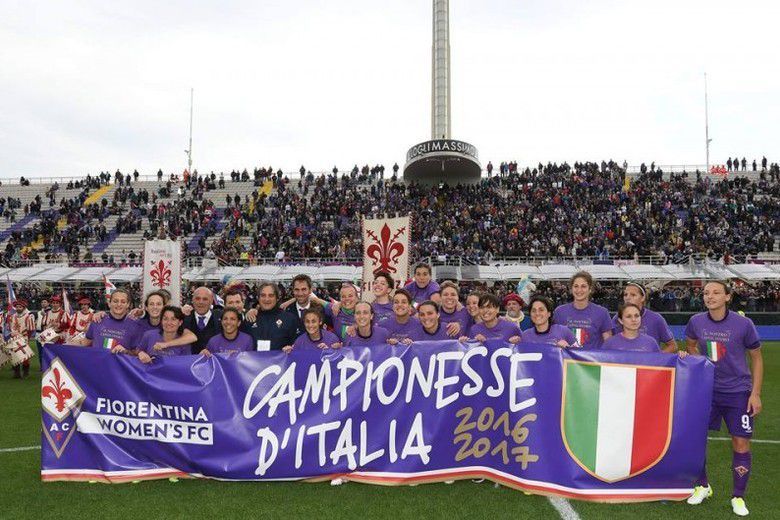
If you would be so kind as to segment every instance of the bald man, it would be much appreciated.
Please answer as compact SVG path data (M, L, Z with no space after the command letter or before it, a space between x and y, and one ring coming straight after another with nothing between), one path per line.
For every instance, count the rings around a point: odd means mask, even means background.
M221 333L221 311L213 308L213 294L211 290L204 286L200 286L193 292L192 303L193 311L184 319L184 328L188 329L194 332L198 339L196 343L192 344L192 354L198 354L203 350L211 337Z

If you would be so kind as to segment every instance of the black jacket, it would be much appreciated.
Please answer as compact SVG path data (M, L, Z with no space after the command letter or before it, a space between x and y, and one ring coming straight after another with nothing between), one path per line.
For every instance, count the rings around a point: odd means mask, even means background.
M197 323L197 315L194 310L189 316L185 316L183 326L193 332L198 338L197 342L192 345L192 354L199 354L204 349L210 338L222 332L221 323L222 312L218 309L212 309L211 317L202 330L198 330Z

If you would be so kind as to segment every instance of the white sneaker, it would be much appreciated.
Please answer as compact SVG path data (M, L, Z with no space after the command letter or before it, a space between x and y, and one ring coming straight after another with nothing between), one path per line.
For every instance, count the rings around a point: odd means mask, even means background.
M344 480L341 478L335 478L330 481L330 485L333 486L339 486L343 484L344 484Z
M731 504L733 512L738 516L748 516L749 512L746 506L744 499L741 497L733 497L731 500Z
M444 482L444 483L449 485L454 484L454 480L448 480Z
M711 486L707 485L708 486L697 486L695 487L692 495L686 500L689 505L697 505L701 504L704 500L712 496L713 492Z

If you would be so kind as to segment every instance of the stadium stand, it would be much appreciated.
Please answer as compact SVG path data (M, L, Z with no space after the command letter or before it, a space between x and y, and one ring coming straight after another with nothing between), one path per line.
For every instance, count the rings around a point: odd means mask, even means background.
M739 172L730 177L684 171L667 173L653 164L631 169L611 161L598 163L551 164L519 169L514 162L502 162L496 175L485 177L479 185L426 187L405 184L394 176L384 180L384 168L354 168L346 174L284 175L271 169L205 175L144 177L105 173L62 187L58 184L4 185L0 206L0 247L4 266L39 260L114 264L136 262L145 238L183 236L188 257L215 257L224 265L274 261L282 251L285 259L357 260L361 255L360 216L410 212L413 217L413 257L452 258L475 264L515 259L535 263L571 258L602 260L652 258L654 263L682 263L693 257L731 262L770 256L777 251L780 234L780 170L774 162L767 170Z

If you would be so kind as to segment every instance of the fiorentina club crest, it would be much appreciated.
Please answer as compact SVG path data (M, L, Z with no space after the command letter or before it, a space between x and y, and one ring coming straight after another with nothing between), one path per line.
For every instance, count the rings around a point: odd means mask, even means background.
M172 279L171 261L160 259L156 264L152 261L152 268L150 272L151 281L153 286L162 289L166 288L171 285Z
M59 358L55 358L46 372L42 376L41 398L42 410L42 431L57 457L60 457L76 429L76 420L86 396L65 366Z
M380 272L388 272L397 284L404 283L408 277L409 265L409 242L411 233L410 218L406 216L387 219L363 219L363 293L369 300L373 299L372 285L374 276Z
M366 249L366 254L373 262L373 274L383 271L393 274L398 271L396 266L398 259L406 250L404 243L398 240L407 232L406 227L401 227L393 232L391 238L391 230L386 222L381 229L379 238L371 229L366 229L366 234L372 242Z
M610 483L627 479L647 471L661 461L670 446L673 418L675 368L564 360L564 367L561 412L561 431L565 447L574 461L589 474L602 481Z

